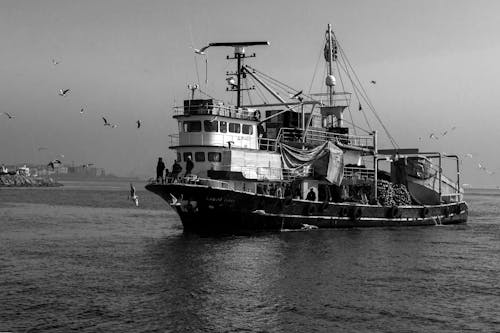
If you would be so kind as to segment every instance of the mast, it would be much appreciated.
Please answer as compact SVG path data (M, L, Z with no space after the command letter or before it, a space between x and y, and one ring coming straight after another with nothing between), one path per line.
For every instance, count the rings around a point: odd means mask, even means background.
M331 111L329 111L330 115L334 115L337 123L336 127L343 127L343 108L339 108L339 106L335 106L334 103L335 88L336 80L333 74L333 63L337 58L337 45L332 31L331 24L328 24L327 30L325 35L326 38L324 50L324 56L326 61L328 65L328 74L325 80L325 83L328 88L329 104L325 109L329 107Z
M333 41L331 28L331 24L328 24L327 37L328 59L327 58L328 66L328 74L331 78L333 75L333 67L332 69L333 55L332 49ZM333 84L329 84L328 79L327 81L327 85L329 89L329 105L332 106L333 104L333 94L335 93Z

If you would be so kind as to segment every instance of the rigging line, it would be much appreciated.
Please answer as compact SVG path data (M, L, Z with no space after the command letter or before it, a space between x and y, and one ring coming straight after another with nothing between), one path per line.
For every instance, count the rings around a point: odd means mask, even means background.
M253 77L251 77L252 82L253 84L256 88L256 92L260 99L265 103L269 103L269 102L262 90L259 84L255 81Z
M275 86L277 86L284 91L288 93L290 92L288 91L286 91L283 87L286 87L287 88L293 92L296 93L300 90L298 90L290 86L285 83L278 80L258 70L247 65L247 67L256 72L263 77L267 78L269 80L274 82ZM282 85L282 87L279 85Z
M257 83L253 77L251 77L252 81L256 88L256 91L259 96L265 103L269 103L269 101L266 97L264 93L263 93L261 89L260 84Z
M347 123L352 126L354 127L352 128L356 128L368 134L369 134L373 133L363 128L358 126L353 123L350 122L346 120L343 120Z
M196 55L195 53L194 58L195 66L197 78L197 81L198 85L201 85L199 72L197 58L196 59Z
M351 77L349 72L346 69L346 67L344 57L341 56L340 58L343 63L344 61L344 65L342 67L342 64L338 63L338 66L344 71L351 82L351 84L353 87L353 91L356 98L360 106L361 105L360 103L361 101L358 95L358 92ZM373 128L372 128L368 119L366 113L362 107L361 110L361 111L365 121L369 129L373 132Z
M253 104L251 97L250 91L248 83L248 81L246 78L244 81L244 86L246 90L249 103L247 104ZM243 105L243 102L242 103Z
M346 92L345 91L345 88L343 82L342 76L339 67L338 61L335 61L339 78L341 85L342 91ZM354 124L353 114L352 114L350 106L350 102L349 104L348 102L347 107L351 120L352 124ZM354 133L357 136L356 127L353 127Z
M364 95L358 86L354 84L354 80L350 77L350 74L348 74L351 79L352 84L353 82L353 87L355 91L357 90L364 101L372 112L379 123L382 127L388 138L394 148L399 148L399 146L391 135L383 122L375 110L375 109L369 100L367 96ZM343 54L343 58L348 62L344 53ZM358 77L358 82L361 87L362 87L361 82L360 84L359 79ZM353 72L353 74L355 74L354 69L353 71L352 66L350 66ZM350 72L346 69L344 69L345 72L348 73ZM343 52L342 49L341 52Z
M194 53L194 58L196 73L198 82L197 80L197 82L200 86L201 82L200 84L200 78L199 74L197 58L196 57L196 53ZM194 40L192 31L192 27L190 22L188 22L188 26L190 35L191 43L191 48L194 49Z
M315 67L312 79L309 87L308 94L310 94L312 89L313 83L315 82L315 78L317 73L317 69L320 62L321 56L323 52L324 51L320 49L319 53Z
M364 98L365 100L384 130L394 148L399 148L399 146L388 130L373 106L359 78L354 69L350 63L343 49L340 44L341 43L337 43L340 51L347 64L353 73L364 95L364 97L362 93L363 100ZM338 40L337 39L334 34L335 39Z

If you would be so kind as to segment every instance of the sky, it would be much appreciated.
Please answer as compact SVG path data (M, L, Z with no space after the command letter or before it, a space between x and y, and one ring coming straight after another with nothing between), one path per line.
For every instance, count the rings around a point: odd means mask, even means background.
M147 1L39 1L1 0L0 8L0 111L16 115L14 120L0 114L0 162L8 164L30 162L45 163L62 154L65 163L85 164L92 163L118 175L153 175L157 157L164 156L169 167L174 157L168 135L176 133L177 125L172 116L172 107L188 96L187 84L200 81L202 89L221 99L232 100L224 90L225 72L229 68L225 58L233 50L220 48L207 50L208 85L205 85L205 63L191 50L214 42L268 40L271 46L252 49L259 57L250 60L251 65L300 90L308 90L323 43L326 24L331 23L336 35L365 87L378 113L400 146L463 155L461 182L477 186L500 186L500 158L495 149L500 140L497 90L500 85L500 38L499 1L400 1L392 0L308 1L272 0L240 1L191 0ZM119 126L113 129L103 126L102 116ZM430 133L442 133L449 132L437 140L429 138ZM58 96L58 90L72 89L66 97ZM135 122L140 119L143 125L137 130ZM52 59L59 61L59 65L52 65ZM486 166L488 173L477 165ZM381 135L381 143L388 143Z

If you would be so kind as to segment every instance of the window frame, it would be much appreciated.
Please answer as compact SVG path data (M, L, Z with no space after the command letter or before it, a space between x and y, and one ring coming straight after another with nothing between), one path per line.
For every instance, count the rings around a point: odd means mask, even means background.
M204 132L210 133L219 131L219 122L216 120L212 121L208 120L204 120L203 123L203 128ZM214 128L215 126L215 130ZM208 127L208 131L207 129Z
M253 125L245 124L243 124L242 127L242 132L240 133L248 135L253 135ZM248 128L248 133L245 133L245 128Z
M241 133L241 124L239 123L229 123L228 130L230 133L234 133L239 134ZM233 126L237 126L238 131L231 131L232 124Z
M205 156L205 152L195 152L194 156L194 160L197 162L205 162L206 160ZM201 159L198 158L198 156L203 156L203 158ZM200 155L201 154L203 155Z
M221 162L222 160L222 153L220 152L208 152L207 157L208 161L211 162ZM218 156L218 160L216 160L215 161L214 156Z
M184 128L183 129L185 133L200 132L202 132L202 122L198 120L194 120L190 121L184 121L183 124ZM199 125L199 130L192 130L192 124L195 124L193 123L198 123Z

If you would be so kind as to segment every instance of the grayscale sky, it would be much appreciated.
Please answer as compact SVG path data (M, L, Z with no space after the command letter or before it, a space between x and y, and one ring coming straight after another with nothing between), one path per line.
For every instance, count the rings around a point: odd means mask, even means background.
M224 56L231 53L231 49L211 49L207 52L208 66L208 87L205 83L205 58L195 57L191 47L201 47L210 42L260 40L269 40L272 46L253 49L259 55L251 64L299 90L308 90L323 42L326 25L330 23L366 88L375 107L399 145L464 155L462 182L484 186L500 184L500 157L495 151L500 138L497 91L500 86L500 36L500 1L407 1L385 0L314 1L266 0L238 1L123 1L46 1L1 0L0 8L0 111L14 114L16 118L11 120L0 114L0 163L45 162L64 153L64 162L77 164L92 163L118 175L153 175L157 156L165 156L168 168L172 161L168 134L175 133L177 127L172 117L172 105L180 102L189 95L185 85L201 80L203 90L231 102L231 97L224 92L224 74L229 68ZM120 126L114 129L103 127L102 115ZM57 96L60 88L71 88L67 97ZM431 132L441 133L448 132L437 140L428 138ZM140 130L134 127L138 118L144 123ZM486 167L490 174L479 168L478 163ZM54 67L52 58L61 62Z

